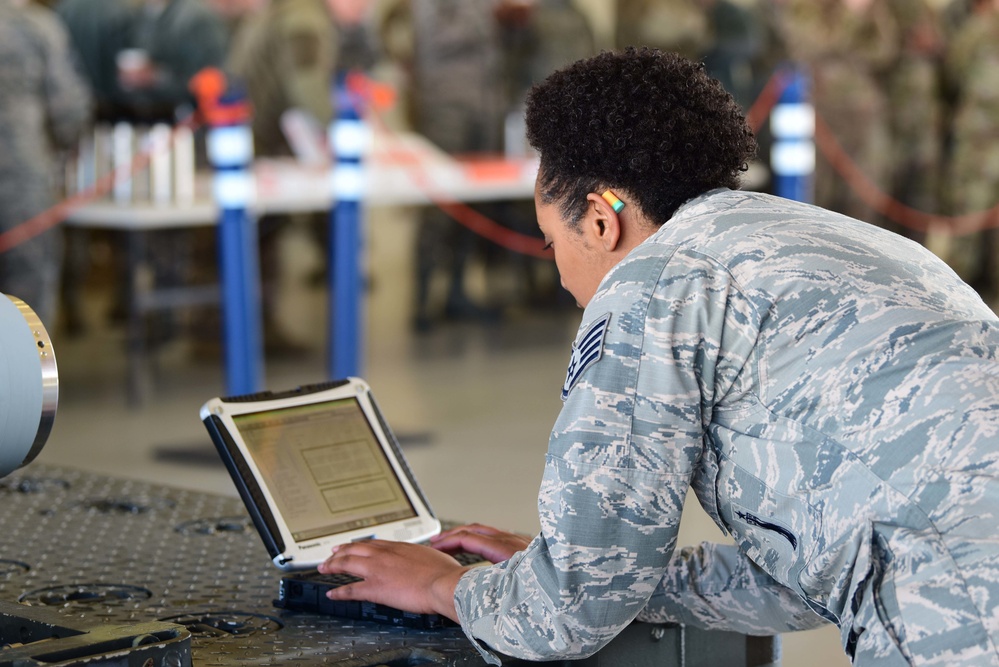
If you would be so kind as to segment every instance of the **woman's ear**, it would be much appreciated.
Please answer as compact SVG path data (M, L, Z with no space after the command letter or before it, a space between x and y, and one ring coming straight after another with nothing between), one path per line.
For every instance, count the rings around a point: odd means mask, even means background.
M610 197L595 193L587 194L588 207L587 214L584 218L582 225L584 233L586 233L592 247L598 248L608 252L614 252L620 244L622 232L621 221L619 214L623 207L623 203L611 194ZM614 201L618 202L615 206Z

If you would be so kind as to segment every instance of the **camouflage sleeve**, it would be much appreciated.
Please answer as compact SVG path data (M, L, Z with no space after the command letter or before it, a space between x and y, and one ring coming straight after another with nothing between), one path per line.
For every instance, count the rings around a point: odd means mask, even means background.
M951 41L946 49L942 71L943 84L946 92L953 100L959 99L966 81L967 74L975 57L975 47L982 31L982 23L970 21Z
M801 597L769 576L734 545L704 543L696 547L686 547L674 554L664 577L646 607L638 616L638 620L654 623L678 623L709 630L732 631L750 635L770 635L786 632L811 629L824 625L828 622L814 612Z
M886 3L872 3L865 14L853 23L850 38L846 41L850 53L861 57L864 63L876 71L883 71L897 62L901 42L898 23Z
M814 63L835 53L835 38L841 32L829 30L830 20L826 15L823 5L810 0L788 0L777 14L777 21L780 34L792 58L803 63Z
M90 118L91 106L91 92L78 72L67 33L55 15L42 8L32 8L30 19L37 29L45 45L45 70L43 87L48 118L48 128L53 141L61 148L72 147Z
M654 589L675 539L676 523L668 518L680 514L673 490L687 487L683 477L647 473L583 464L549 456L541 493L543 530L526 551L507 562L490 568L476 568L462 579L455 597L464 630L482 651L483 643L502 653L530 660L584 658L596 652L635 618ZM660 526L653 524L657 515L665 520Z
M565 403L552 432L538 504L542 530L529 549L509 562L468 572L457 586L455 602L466 635L499 652L530 660L583 658L597 651L643 610L665 573L674 549L683 501L702 452L705 426L710 420L710 403L716 392L724 392L734 369L743 367L757 333L732 311L731 278L707 260L652 245L616 266L584 313L563 392ZM723 340L734 352L721 354Z

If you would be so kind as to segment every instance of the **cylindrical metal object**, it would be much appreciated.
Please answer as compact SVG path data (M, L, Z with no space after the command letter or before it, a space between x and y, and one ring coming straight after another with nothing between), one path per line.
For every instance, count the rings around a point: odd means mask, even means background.
M58 375L55 355L51 341L40 319L28 305L16 297L0 295L0 478L29 463L38 455L49 435L55 418L58 401Z

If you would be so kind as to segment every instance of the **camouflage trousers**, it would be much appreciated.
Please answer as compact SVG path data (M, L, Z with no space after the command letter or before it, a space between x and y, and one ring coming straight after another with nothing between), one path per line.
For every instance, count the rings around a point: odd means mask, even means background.
M59 285L63 249L62 230L55 227L0 254L0 292L19 298L30 306L38 315L47 328L53 328L57 310ZM5 232L30 218L35 211L14 199L8 199L5 206L0 207L0 232Z

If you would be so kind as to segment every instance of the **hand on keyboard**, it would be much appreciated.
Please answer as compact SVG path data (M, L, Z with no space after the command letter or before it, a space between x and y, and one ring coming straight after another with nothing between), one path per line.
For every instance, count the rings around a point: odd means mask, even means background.
M325 574L348 574L364 579L332 589L326 595L332 600L362 600L391 606L401 610L419 613L434 613L457 620L453 597L456 584L466 569L453 558L435 549L421 545L380 540L365 540L335 547L332 556L318 566L318 572Z
M445 531L430 539L431 546L446 553L455 554L462 552L478 555L493 563L504 561L519 551L525 550L531 541L529 537L478 524L470 524Z

